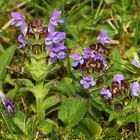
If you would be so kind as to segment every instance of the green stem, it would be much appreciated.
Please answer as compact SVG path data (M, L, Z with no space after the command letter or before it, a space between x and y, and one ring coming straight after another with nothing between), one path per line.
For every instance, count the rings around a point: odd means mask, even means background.
M93 0L91 0L91 19L93 16L93 9L94 3L93 5Z
M8 129L11 134L12 138L15 139L14 135L13 134L12 129L11 129L7 119L6 118L6 117L2 111L1 109L0 112L0 113L6 124Z
M95 19L98 17L99 13L100 10L104 0L101 0L98 7L96 12L94 18Z
M34 94L36 99L36 105L38 120L40 125L42 125L44 123L45 119L45 114L43 100L44 102L44 94L43 81L37 81L36 84L35 90Z
M41 97L37 97L36 99L37 113L38 118L39 122L39 124L43 125L42 124L44 123L45 119L45 115L43 102L43 98Z

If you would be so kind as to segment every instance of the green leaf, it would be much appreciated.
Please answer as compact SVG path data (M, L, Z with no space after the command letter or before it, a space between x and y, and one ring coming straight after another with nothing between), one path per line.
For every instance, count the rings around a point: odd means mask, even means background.
M72 82L73 82L71 78L67 77L66 77L62 79L60 84L59 84L55 87L55 91L56 89L58 93L59 91L61 94L65 94L69 96L74 96L76 94L76 90L78 90L76 86L76 85L73 84Z
M140 5L140 0L135 0L136 1L136 5L139 9Z
M60 109L58 113L59 120L60 118L64 124L67 125L73 126L77 125L82 118L83 118L87 111L87 106L88 108L87 101L85 99L79 98L66 98L68 99L63 99L62 104L60 107Z
M21 80L26 88L26 90L31 91L34 95L35 86L32 82L31 80L27 79L21 79Z
M4 49L2 45L0 43L0 56L4 51Z
M102 111L104 110L105 111L110 114L111 110L112 111L110 107L107 105L102 102L104 101L101 101L96 98L96 100L94 99L93 98L91 103L97 110Z
M118 118L118 113L114 112L116 111L111 111L108 121L109 122L110 122L115 119Z
M44 109L46 110L52 107L53 106L57 105L61 100L61 98L56 96L50 96L52 97L48 97L48 98L44 100Z
M136 26L135 30L135 34L134 41L136 47L137 45L139 40L140 32L140 12L138 12L137 15L136 23L135 28ZM140 6L140 0L139 2L139 8Z
M17 112L16 112L15 116L13 118L14 123L15 123L22 132L27 135L26 124L26 116L23 112L19 111Z
M52 81L50 81L44 85L43 89L42 93L43 91L44 96L46 96L47 95L54 84L54 83L53 79Z
M130 114L128 115L126 120L126 124L131 122L135 122L134 123L139 121L140 123L140 112L135 112L137 113Z
M10 99L13 99L17 94L19 90L19 87L17 85L14 89L10 90L9 91L6 96L7 97Z
M128 7L130 7L132 3L131 4L131 0L121 0L122 8L123 11L126 11Z
M23 83L25 86L26 87L28 87L30 89L35 88L35 87L31 80L25 79L21 79Z
M7 73L5 76L5 78L3 84L7 83L13 86L15 86L15 82L14 81L11 77L11 74Z
M121 60L121 55L118 49L114 48L111 55L111 59L113 62L113 69L116 70L120 69L121 67L121 62L120 64Z
M46 135L50 133L53 129L56 125L57 127L57 124L53 121L49 119L47 119L44 125L40 126L39 128L41 131L42 132L46 134Z
M100 125L96 122L89 118L85 118L79 123L81 124L86 128L92 137L97 138L101 135L102 131L102 129Z
M13 57L15 50L15 45L12 46L7 49L6 50L6 51L1 54L0 57L0 80L1 80L5 77L6 71L6 65L7 67L10 63Z

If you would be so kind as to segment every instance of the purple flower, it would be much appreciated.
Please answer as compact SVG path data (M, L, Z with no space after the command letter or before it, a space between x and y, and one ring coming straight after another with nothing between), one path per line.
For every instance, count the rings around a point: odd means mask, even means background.
M137 82L135 82L130 85L131 93L133 96L138 96L138 95L140 92L140 84Z
M62 51L60 51L56 53L52 52L50 52L50 64L52 64L56 62L58 60L56 59L62 60L66 57L66 53Z
M58 43L57 46L53 47L51 50L49 55L50 57L51 64L54 63L57 59L62 60L66 57L66 53L64 52L63 51L67 49L63 43Z
M14 105L13 100L8 100L0 90L0 99L2 100L3 104L6 108L8 112L8 115L11 116L14 112Z
M67 35L63 32L49 32L47 38L45 40L45 45L48 46L52 46L54 44L60 43L60 41L64 40L66 36Z
M105 59L101 53L97 53L94 58L95 61L99 60L103 62L104 67L107 67L107 63Z
M14 112L14 105L13 100L8 100L8 99L4 102L6 103L6 107L8 112L8 115L11 116Z
M50 54L50 58L56 58L60 60L63 60L66 56L65 52L61 51L60 51L56 53L52 52Z
M90 49L91 48L87 48L84 50L82 55L84 59L94 58L92 57L96 56L94 54Z
M108 42L109 39L108 34L105 30L102 30L100 33L99 37L97 38L99 42L103 45Z
M100 92L100 94L104 96L104 98L108 99L112 97L112 94L109 89L103 88Z
M19 48L21 48L25 47L26 43L27 44L25 40L24 39L23 35L21 33L18 37L18 41L20 44Z
M91 87L91 86L95 86L96 82L96 80L95 82L93 78L89 76L85 76L85 78L84 76L82 80L80 80L80 84L83 85L84 88L87 89Z
M95 62L97 60L104 61L104 58L102 54L101 53L97 53L94 58Z
M117 81L120 85L121 83L121 81L124 80L124 76L120 74L116 74L113 79L113 81Z
M140 60L137 54L138 53L134 53L134 59L132 60L132 64L138 68L140 68Z
M50 32L54 31L56 26L58 26L58 24L63 24L64 22L64 20L60 19L59 18L61 14L61 11L53 11L50 19L49 18L48 32Z
M65 43L59 43L55 45L51 50L51 51L56 52L63 51L61 50L66 50L67 49L65 45L63 44Z
M85 62L84 61L83 57L78 54L72 54L71 56L74 60L74 61L72 65L74 68L78 66L80 63L81 65Z
M25 18L21 13L17 12L12 12L11 15L13 19L11 23L11 27L12 26L20 27L23 34L25 37L27 30L27 26L25 22Z

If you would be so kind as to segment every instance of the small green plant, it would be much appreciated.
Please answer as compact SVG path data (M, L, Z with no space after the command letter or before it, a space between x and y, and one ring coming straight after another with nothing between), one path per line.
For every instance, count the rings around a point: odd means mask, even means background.
M17 10L22 12L12 12L10 21L0 29L0 39L3 43L0 43L0 120L1 124L0 131L0 138L4 140L59 140L99 140L140 139L140 105L139 101L140 97L140 72L139 45L139 4L138 0L134 2L123 0L116 1L104 0L97 1L87 0L84 1L80 0L77 1L69 0L65 2L55 1L34 1L20 1L24 2L9 11ZM0 3L1 10L7 9L7 6L12 7L13 3L9 1L8 5L5 5L3 0ZM15 27L19 28L19 34L17 38L18 45L14 45L16 33ZM7 30L9 24L14 35L10 36L11 31ZM9 15L8 9L4 11ZM10 41L6 38L5 35L9 37ZM63 11L54 10L55 8ZM5 21L3 17L0 18Z

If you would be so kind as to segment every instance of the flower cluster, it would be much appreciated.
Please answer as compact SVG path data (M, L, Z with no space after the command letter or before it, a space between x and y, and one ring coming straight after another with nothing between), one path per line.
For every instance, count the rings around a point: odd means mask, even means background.
M19 48L26 48L26 46L30 46L27 48L33 50L34 53L41 53L42 51L46 51L46 53L49 57L52 64L53 63L57 61L55 60L63 60L66 56L65 50L67 49L63 42L66 36L65 32L59 32L55 31L57 26L64 23L64 19L60 19L61 11L53 11L51 16L49 20L48 28L42 26L42 24L40 20L39 19L35 21L34 25L30 23L30 24L27 25L25 21L25 17L20 13L18 12L14 12L10 15L12 15L12 20L11 25L14 26L20 27L21 29L22 35L21 33L18 37L18 41L20 45Z
M76 54L76 53L71 55L71 56L74 60L73 64L72 65L73 67L77 69L81 69L88 72L88 73L90 72L94 73L92 72L99 72L105 70L107 67L107 62L104 57L103 55L105 50L105 46L101 44L104 42L105 44L105 39L103 42L102 37L103 36L99 36L100 40L102 40L102 43L94 44L89 46L91 47L84 49L82 55ZM102 32L100 33L101 35L102 33ZM102 31L104 32L106 31ZM107 35L107 32L106 33ZM108 35L107 36L108 38Z
M106 89L107 88L103 88L100 93L102 95L107 99L114 98L118 98L116 97L122 96L127 93L128 85L127 81L124 80L124 76L120 74L116 74L113 79L112 84L110 89L110 87Z
M128 99L128 84L126 80L124 80L124 76L120 74L116 74L113 79L111 87L101 89L100 94L103 95L104 98L108 100L110 100L111 104L113 104L115 109L118 110L119 110L123 108L123 103L126 99L127 97Z
M45 41L45 45L47 46L47 49L51 50L50 53L50 55L49 55L51 59L52 63L54 63L57 59L62 60L66 57L66 53L63 51L66 50L66 45L65 47L64 43L61 42L65 37L66 36L64 32L49 32L47 37Z
M61 15L61 11L54 11L51 16L50 20L49 21L48 30L48 34L45 40L45 44L47 47L47 49L50 49L50 56L49 54L52 63L54 63L58 58L58 60L62 60L66 57L66 53L63 51L66 50L66 47L62 41L64 40L66 36L65 32L59 32L55 31L56 27L60 24L63 24L64 22L64 20L63 19L59 19L60 15Z
M72 63L73 68L82 70L86 75L93 74L95 72L99 72L99 73L106 70L107 68L107 62L104 57L103 54L104 56L105 48L105 43L106 43L108 39L108 35L106 31L101 31L99 38L98 36L99 43L90 45L89 48L84 49L82 55L77 54L77 53L72 54L71 56L74 60L73 65ZM87 87L87 85L80 82L83 86L85 89L85 87L88 88L91 86L96 85L94 84L90 84L92 80L88 80L86 80L86 82L89 81L88 83L89 83ZM88 78L86 77L88 76L84 76L82 81L85 81L84 79Z
M0 98L3 104L6 108L9 116L11 116L14 112L14 105L13 100L8 100L0 90Z
M124 76L120 74L116 74L113 79L111 87L109 87L101 89L100 94L103 95L104 98L108 100L110 100L111 103L114 104L116 109L122 109L123 107L123 103L126 101L124 100L128 100L132 97L130 96L138 96L140 92L140 84L137 82L132 83L130 86L130 93L129 90L128 83L125 79L124 81Z

